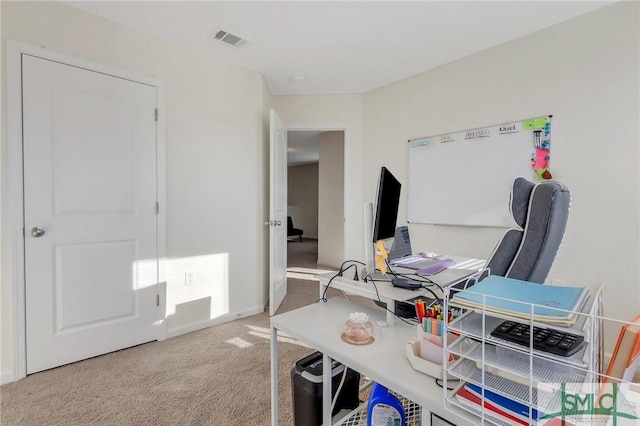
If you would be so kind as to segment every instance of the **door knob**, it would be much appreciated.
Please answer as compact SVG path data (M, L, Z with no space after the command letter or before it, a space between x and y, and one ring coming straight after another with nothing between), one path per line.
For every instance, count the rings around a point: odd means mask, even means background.
M45 230L41 227L33 227L31 230L31 234L32 236L37 238L41 237L45 234Z

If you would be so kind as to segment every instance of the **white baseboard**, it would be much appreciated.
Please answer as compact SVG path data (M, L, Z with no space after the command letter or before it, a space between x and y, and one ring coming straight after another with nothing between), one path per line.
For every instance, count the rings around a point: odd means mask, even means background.
M0 372L0 385L2 385L15 381L15 376L13 370L2 370L2 372Z
M166 333L166 338L174 337L191 332L228 322L238 319L262 313L264 310L264 306L257 306L241 311L220 316L213 319L185 325L173 328L167 328Z

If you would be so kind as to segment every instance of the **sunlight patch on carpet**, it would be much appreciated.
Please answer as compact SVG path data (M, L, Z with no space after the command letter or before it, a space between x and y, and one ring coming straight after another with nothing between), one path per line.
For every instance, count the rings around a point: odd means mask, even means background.
M319 280L315 275L302 273L292 272L288 271L287 274L287 278L288 278L313 281L319 281Z
M290 337L284 336L279 334L277 340L280 343L290 343L299 346L310 348L310 346L301 342L296 339ZM264 333L251 331L247 334L268 340L270 340L271 336L269 333Z
M269 340L270 340L271 334L271 330L268 328L246 324L244 325L251 330L247 333L251 335ZM309 348L311 347L301 342L296 339L291 337L284 332L278 330L278 342L282 342L291 343L300 346Z
M245 324L245 328L246 327L254 331L264 333L270 333L270 329L268 328L256 326L248 324ZM281 332L278 333L281 334L286 335L285 333Z
M224 342L238 347L239 348L247 348L253 346L253 344L241 338L237 337L235 337Z

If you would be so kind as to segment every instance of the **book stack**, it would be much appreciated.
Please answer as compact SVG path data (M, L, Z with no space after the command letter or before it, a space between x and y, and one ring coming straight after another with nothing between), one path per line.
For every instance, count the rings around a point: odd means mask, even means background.
M621 381L627 383L631 382L636 371L640 358L640 314L630 322L622 326L609 364L607 370L603 383L620 383Z
M575 323L580 312L589 300L589 292L587 288L563 286L553 286L540 284L498 276L490 276L467 290L459 291L451 298L451 302L472 309L496 313L561 326L571 326Z
M526 425L535 424L544 414L533 408L529 411L529 406L513 400L497 393L485 389L483 395L481 387L470 383L466 383L456 392L456 398L459 403L475 411L480 411L484 406L485 412L495 418L509 424L518 425Z

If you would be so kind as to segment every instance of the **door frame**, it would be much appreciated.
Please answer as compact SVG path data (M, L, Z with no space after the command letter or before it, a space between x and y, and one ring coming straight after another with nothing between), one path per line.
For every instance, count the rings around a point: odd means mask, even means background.
M158 79L100 64L25 43L7 39L6 59L7 63L7 125L8 147L8 178L10 225L10 236L12 244L11 261L12 266L13 310L13 342L14 348L13 381L26 377L26 300L25 283L23 162L22 147L23 143L22 120L22 82L21 55L26 54L148 85L156 88L158 115L156 127L156 195L159 206L156 224L156 236L158 267L158 293L160 297L158 327L158 340L164 340L166 336L164 313L161 308L165 306L166 290L166 157L165 94L163 82Z
M350 200L351 176L351 171L347 166L350 162L350 141L351 131L349 126L337 124L332 125L322 124L292 124L287 126L287 131L316 131L321 132L342 131L344 136L343 157L343 172L344 176L343 195L343 204L344 208L343 215L343 254L346 258L348 252L348 248L347 244L348 240L347 235L349 235L348 231L350 226L350 222L347 218L348 204L348 200Z

